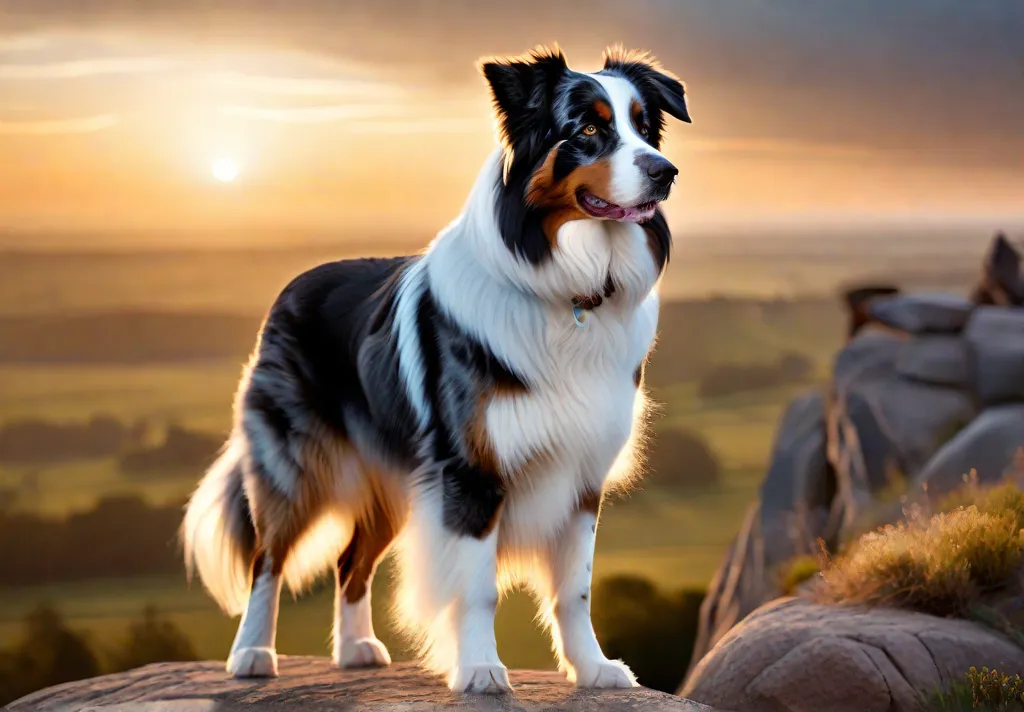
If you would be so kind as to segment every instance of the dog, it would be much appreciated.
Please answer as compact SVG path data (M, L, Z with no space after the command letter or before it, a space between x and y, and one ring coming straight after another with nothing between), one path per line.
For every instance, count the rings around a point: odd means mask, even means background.
M493 616L502 591L525 584L535 595L561 669L580 688L626 688L637 684L626 664L606 658L591 627L590 598L596 531L603 496L633 479L648 412L643 387L644 366L655 340L659 306L657 285L670 257L671 234L658 204L668 197L678 171L659 150L667 116L690 123L685 86L647 54L610 48L598 73L572 71L558 46L536 48L523 56L482 60L479 66L491 93L501 144L484 163L461 213L417 256L344 260L321 265L297 277L281 293L267 315L236 395L232 435L188 502L181 531L189 577L197 570L206 589L228 615L243 614L226 666L234 677L277 676L276 627L282 583L297 591L332 568L336 576L332 661L341 668L388 665L391 657L372 629L370 587L378 562L391 550L398 556L395 617L425 663L459 693L509 692L509 676L497 653Z

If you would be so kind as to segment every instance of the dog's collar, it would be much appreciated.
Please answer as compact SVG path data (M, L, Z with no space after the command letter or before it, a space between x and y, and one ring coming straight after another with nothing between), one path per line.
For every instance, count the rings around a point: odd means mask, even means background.
M614 294L615 290L614 282L609 274L606 279L603 291L589 295L579 295L572 297L572 310L575 323L580 327L584 326L587 318L587 312L593 310L602 305L604 299L609 298Z

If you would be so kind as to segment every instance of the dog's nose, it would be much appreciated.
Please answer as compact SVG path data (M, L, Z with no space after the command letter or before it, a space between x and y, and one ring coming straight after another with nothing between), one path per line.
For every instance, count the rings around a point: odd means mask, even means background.
M672 163L662 157L652 157L646 168L648 176L654 183L660 187L668 187L677 175L679 171Z

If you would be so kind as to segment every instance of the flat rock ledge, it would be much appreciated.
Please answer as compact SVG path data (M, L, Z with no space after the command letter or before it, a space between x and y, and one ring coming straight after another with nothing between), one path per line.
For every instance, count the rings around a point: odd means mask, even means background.
M550 712L565 710L572 712L717 712L711 708L682 698L642 688L601 691L577 690L556 672L511 671L510 675L515 691L514 696L494 697L463 696L451 693L440 680L411 663L398 663L386 669L339 671L324 657L280 656L280 678L259 680L236 680L226 675L222 662L158 663L122 673L69 683L36 692L7 706L10 711L139 712L226 712L237 710L330 710L338 712L438 712L450 710L471 710L475 712Z

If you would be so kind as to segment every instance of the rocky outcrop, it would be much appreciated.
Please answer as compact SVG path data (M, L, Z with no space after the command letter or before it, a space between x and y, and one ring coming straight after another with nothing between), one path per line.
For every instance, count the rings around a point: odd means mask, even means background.
M128 672L65 684L37 692L9 705L11 712L32 711L119 712L227 712L234 710L262 710L392 712L442 712L446 710L473 710L481 712L560 710L586 712L625 712L640 709L653 712L716 712L709 707L666 694L644 689L597 691L575 690L558 672L513 671L509 674L516 693L513 697L467 697L451 694L439 679L406 662L383 669L340 671L324 658L280 656L280 678L239 681L227 675L221 662L154 664Z
M1024 280L1019 273L1021 258L1003 235L994 240L972 300L939 293L902 294L890 287L878 286L852 290L845 296L850 310L849 341L835 357L830 383L819 392L808 393L792 403L781 420L761 493L711 584L701 612L700 628L690 670L735 625L757 608L780 595L780 568L798 555L817 552L820 538L832 549L866 528L898 519L909 502L938 497L957 487L972 469L981 483L997 482L1011 471L1017 451L1024 447L1024 306Z
M910 712L919 710L921 697L960 679L970 666L987 666L1009 674L1024 674L1024 650L1000 634L974 623L894 610L823 606L792 598L780 600L763 606L727 633L694 669L681 693L686 697L734 712L819 712Z

